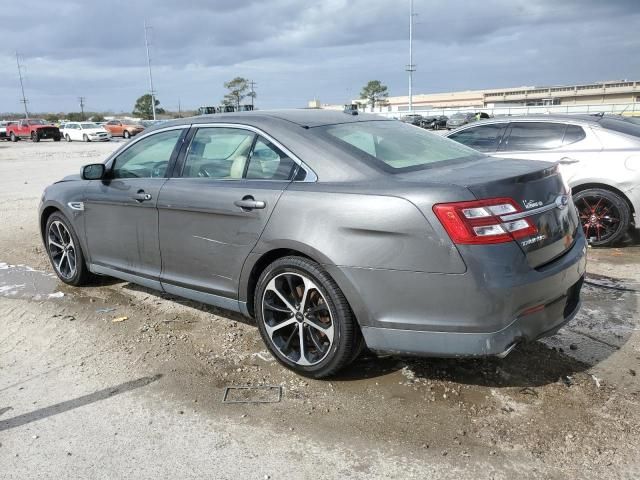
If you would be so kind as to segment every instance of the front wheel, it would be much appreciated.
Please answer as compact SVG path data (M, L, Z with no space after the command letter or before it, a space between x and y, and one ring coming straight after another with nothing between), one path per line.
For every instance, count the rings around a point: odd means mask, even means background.
M320 265L304 257L288 256L275 261L266 268L259 278L254 299L254 307L260 333L267 347L277 360L286 367L302 375L314 378L323 378L334 374L353 360L355 351L360 348L361 334L347 300L335 282Z
M586 237L593 246L611 246L621 240L628 230L631 218L630 208L626 201L619 195L609 190L598 188L590 188L576 193L573 198Z
M39 135L35 132L34 131L31 135L31 140L34 142L39 142L40 140L40 139Z
M70 136L68 135L70 134L66 134L65 136L65 140L68 142L71 142L72 140Z
M129 139L131 135L129 132L125 130L123 133L123 138L125 139Z
M85 134L83 134L83 142L89 142L89 139L87 135Z
M91 276L87 268L84 257L78 238L66 217L57 211L49 217L46 224L45 236L45 240L48 256L56 274L64 283L75 286L81 286L87 284Z

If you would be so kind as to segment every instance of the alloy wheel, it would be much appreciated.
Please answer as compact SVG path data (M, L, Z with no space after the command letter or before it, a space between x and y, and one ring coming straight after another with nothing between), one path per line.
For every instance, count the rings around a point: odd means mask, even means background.
M58 274L67 279L73 278L76 272L77 264L76 249L71 235L65 224L57 220L50 224L47 237L47 241L52 262Z
M309 366L318 364L327 356L333 344L335 332L333 318L328 304L319 287L310 278L298 273L288 272L277 275L269 281L265 289L262 300L262 315L267 334L273 345L283 357L300 366Z
M620 227L621 218L622 214L618 206L609 199L602 196L593 195L595 196L585 196L579 199L577 206L584 232L587 239L595 237L598 242L605 242L616 234Z

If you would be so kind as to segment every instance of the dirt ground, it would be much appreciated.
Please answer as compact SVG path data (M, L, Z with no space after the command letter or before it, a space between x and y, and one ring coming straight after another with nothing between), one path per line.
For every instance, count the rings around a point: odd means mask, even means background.
M638 303L640 287L640 246L632 239L618 249L589 249L589 273L580 314L555 337L517 348L506 359L448 360L364 356L337 377L327 381L308 380L281 368L267 353L252 322L235 314L106 278L97 286L75 289L64 286L53 275L39 238L36 208L44 186L79 169L80 165L103 159L118 143L0 143L0 478L227 478L268 479L291 478L382 478L493 479L640 478L640 322ZM226 386L274 386L279 388L228 392L229 400L267 400L271 403L222 403Z

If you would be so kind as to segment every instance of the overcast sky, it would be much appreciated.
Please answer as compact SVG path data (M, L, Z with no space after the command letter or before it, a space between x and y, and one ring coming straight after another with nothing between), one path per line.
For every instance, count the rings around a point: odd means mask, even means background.
M256 81L258 108L300 107L316 96L324 103L342 103L357 96L367 80L378 79L388 85L390 95L407 95L408 31L408 0L106 0L31 0L27 2L3 1L0 23L0 112L22 110L14 51L18 50L25 68L27 94L32 112L79 110L77 97L85 96L88 110L131 111L136 98L148 90L143 21L151 25L153 75L158 98L167 109L176 109L179 99L185 108L219 104L224 94L223 82L240 75ZM640 0L415 0L416 19L414 49L414 93L531 85L567 84L619 79L640 80Z

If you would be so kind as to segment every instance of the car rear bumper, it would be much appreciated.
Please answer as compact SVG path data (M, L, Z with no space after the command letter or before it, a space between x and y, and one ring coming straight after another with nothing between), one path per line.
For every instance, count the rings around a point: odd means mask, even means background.
M580 304L580 290L586 269L586 242L581 234L572 248L552 263L538 270L524 265L510 265L507 260L502 264L498 261L484 265L484 269L457 275L336 267L327 267L345 293L358 319L368 347L373 350L401 354L449 357L499 355L509 350L513 345L553 334L576 314Z

